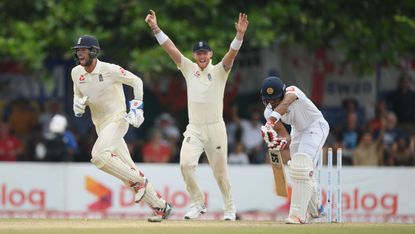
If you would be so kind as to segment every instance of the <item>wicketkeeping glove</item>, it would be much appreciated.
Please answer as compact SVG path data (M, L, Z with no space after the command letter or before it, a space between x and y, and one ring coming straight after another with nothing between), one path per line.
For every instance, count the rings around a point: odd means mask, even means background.
M125 116L125 120L130 124L137 128L144 122L143 103L142 101L133 99L135 100L133 100L130 101L130 109L129 113Z
M86 103L88 96L85 96L81 98L74 96L73 104L73 108L74 114L76 117L83 117L81 116L85 113Z

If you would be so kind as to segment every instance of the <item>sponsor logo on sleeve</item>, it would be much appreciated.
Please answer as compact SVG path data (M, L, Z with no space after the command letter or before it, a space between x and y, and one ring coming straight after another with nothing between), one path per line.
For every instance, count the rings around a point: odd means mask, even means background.
M79 83L85 83L86 81L85 82L85 78L82 74L79 78Z
M119 68L119 69L122 75L125 76L126 74L126 70L124 68L120 67Z

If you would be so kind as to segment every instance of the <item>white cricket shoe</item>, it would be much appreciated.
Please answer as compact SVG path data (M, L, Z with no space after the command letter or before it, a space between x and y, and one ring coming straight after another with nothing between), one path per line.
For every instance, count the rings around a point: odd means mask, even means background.
M206 209L205 205L198 205L196 204L191 206L190 211L189 211L185 214L184 219L195 219L197 218L202 214L206 213L207 209Z
M326 213L324 209L323 205L320 205L320 206L318 210L318 214L316 215L314 215L310 213L309 214L307 219L307 223L311 223L315 220L322 218L326 216Z
M285 219L285 221L286 224L305 224L305 222L302 222L298 217L294 216L291 216Z
M164 219L167 219L170 215L172 210L172 206L168 203L166 201L166 204L164 208L155 208L152 216L148 217L148 222L160 222Z
M235 221L236 219L236 214L233 212L225 212L224 215L223 220L228 221Z

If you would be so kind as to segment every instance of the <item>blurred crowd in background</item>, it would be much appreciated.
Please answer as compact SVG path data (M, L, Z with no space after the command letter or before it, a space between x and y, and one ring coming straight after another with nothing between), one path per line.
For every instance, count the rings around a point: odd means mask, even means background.
M360 105L358 100L351 98L345 99L335 114L326 112L324 107L319 107L329 122L331 130L325 147L343 148L343 165L370 166L415 166L415 92L410 89L411 77L404 72L399 78L396 90L382 95L376 105L376 115L372 118L367 118L365 108ZM0 161L36 161L59 162L89 162L90 153L97 136L89 116L78 118L73 117L72 106L59 99L49 99L42 102L35 100L21 98L4 103L2 110L2 121L0 127ZM186 91L181 79L174 78L167 90L162 92L158 83L145 90L145 124L138 129L130 128L125 138L133 159L136 163L178 163L181 144L187 120ZM264 107L257 94L248 100L238 101L238 93L235 87L236 78L233 83L228 83L225 94L224 113L228 137L229 164L259 164L268 163L267 148L261 136L260 129L265 121L263 114ZM206 157L202 155L200 162L206 162Z

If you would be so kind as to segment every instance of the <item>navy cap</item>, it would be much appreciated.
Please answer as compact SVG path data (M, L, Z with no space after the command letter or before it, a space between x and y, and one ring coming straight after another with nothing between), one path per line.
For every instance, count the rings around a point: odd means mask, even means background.
M88 35L84 35L80 37L79 37L73 48L73 49L84 48L94 48L99 50L100 48L98 40L93 36Z
M207 42L205 41L199 41L194 45L193 50L193 52L196 52L201 50L210 51L211 51L211 49Z

